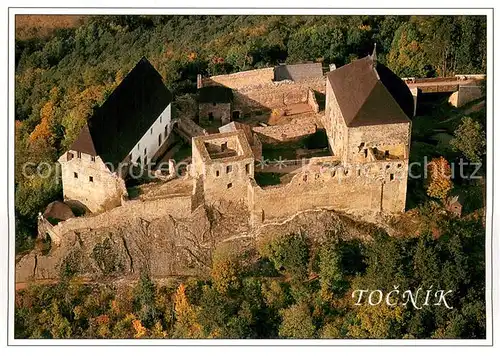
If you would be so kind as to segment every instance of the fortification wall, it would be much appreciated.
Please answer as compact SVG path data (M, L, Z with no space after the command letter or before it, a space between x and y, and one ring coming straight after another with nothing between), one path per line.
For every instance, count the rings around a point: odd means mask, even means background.
M249 110L267 108L267 109L280 108L293 104L300 103L307 103L310 89L325 93L325 79L316 79L307 81L295 82L288 81L284 82L271 82L265 85L239 88L234 94L234 109L244 112Z
M270 84L274 78L274 68L271 67L269 68L258 69L240 72L224 75L220 75L202 79L203 86L218 85L225 86L237 90L246 87L252 87Z
M324 78L307 80L296 82L289 81L273 82L274 76L273 67L241 72L225 75L221 75L203 79L203 86L220 85L232 88L234 96L233 110L238 110L244 113L254 110L270 109L277 108L292 104L308 102L308 92L309 88L324 93L325 91L325 82Z
M482 92L481 87L477 86L460 86L458 91L454 92L449 98L449 102L452 106L459 107L463 106L472 101L480 98L485 95Z
M192 208L192 198L190 194L186 196L175 196L162 199L142 201L136 200L124 201L123 205L95 216L72 218L58 224L52 230L60 236L64 236L67 232L90 229L97 229L106 227L124 225L125 222L135 218L140 218L148 221L165 216L170 215L176 218L185 218L191 215Z
M396 213L404 210L406 189L405 162L401 160L392 161L388 164L384 162L372 162L354 167L334 166L325 166L319 169L313 169L322 158L311 160L309 167L296 174L288 184L263 188L257 185L253 180L249 182L247 189L249 207L251 214L251 223L255 226L265 222L283 219L301 211L312 209L325 208L338 210L381 211Z

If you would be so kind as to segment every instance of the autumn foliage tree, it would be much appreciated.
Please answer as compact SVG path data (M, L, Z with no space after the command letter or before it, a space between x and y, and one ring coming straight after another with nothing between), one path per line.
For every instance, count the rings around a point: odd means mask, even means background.
M450 165L447 160L443 157L441 157L432 159L430 163L427 166L427 177L425 182L427 194L431 197L441 199L445 199L452 188L453 184L451 178L451 170Z

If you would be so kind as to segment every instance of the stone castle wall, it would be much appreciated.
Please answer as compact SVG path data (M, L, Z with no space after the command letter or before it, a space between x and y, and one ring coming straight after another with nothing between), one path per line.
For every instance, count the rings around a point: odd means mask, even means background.
M458 91L454 92L450 97L448 101L452 106L459 107L463 106L470 102L480 98L484 95L481 89L481 87L477 86L460 86Z
M59 236L63 236L68 233L81 230L96 229L108 227L116 225L122 225L126 222L134 218L140 218L149 221L165 216L170 215L176 218L185 218L191 215L192 209L192 199L191 195L175 196L162 199L142 201L138 200L123 201L123 205L94 216L80 217L72 218L58 224L53 228L53 232Z
M61 175L65 200L76 200L82 203L93 212L97 212L112 208L120 205L122 196L127 195L127 192L124 181L118 175L114 174L107 168L102 160L99 156L91 156L82 152L79 159L76 151L68 151L74 157L68 160L68 155L66 152L59 160L61 167Z
M251 111L256 110L270 109L283 107L287 105L299 103L307 103L309 98L309 88L324 93L325 91L325 81L323 78L319 79L306 80L298 82L287 81L277 82L273 82L274 76L273 68L264 68L225 75L221 75L203 79L203 86L218 85L225 86L233 89L234 98L233 109L241 111L243 115Z
M339 210L384 212L395 213L404 211L406 192L406 164L404 160L396 160L389 163L383 162L373 162L362 164L359 168L339 166L316 170L310 170L306 169L296 174L288 184L262 188L253 181L249 182L247 193L252 222L254 226L271 221L284 219L298 212L313 209L325 208ZM324 158L316 160L311 160L311 167Z

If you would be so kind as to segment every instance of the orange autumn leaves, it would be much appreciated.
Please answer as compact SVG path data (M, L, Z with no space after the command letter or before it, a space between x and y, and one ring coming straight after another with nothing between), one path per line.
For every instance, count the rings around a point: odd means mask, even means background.
M449 192L453 187L453 184L451 180L451 170L450 165L447 160L443 157L439 157L431 160L427 167L427 177L425 183L426 190L427 194L431 197L440 199L444 200L447 196Z

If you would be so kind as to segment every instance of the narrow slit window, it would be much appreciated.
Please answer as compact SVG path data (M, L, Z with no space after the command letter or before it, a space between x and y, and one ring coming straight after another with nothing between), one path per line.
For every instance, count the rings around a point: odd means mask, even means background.
M232 188L232 183L228 183L227 186L228 189Z
M93 177L91 176L89 176L89 182L94 182Z
M232 172L232 165L228 165L227 167L226 165L226 173L228 173Z
M392 172L390 175L390 181L393 181L394 179L394 175Z
M246 174L249 174L250 172L250 164L246 164L245 166Z
M78 173L76 172L74 172L74 178L78 178Z
M216 177L219 177L220 175L220 171L218 170L216 170Z
M81 152L78 151L77 153L77 157L80 158L81 158Z

